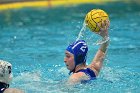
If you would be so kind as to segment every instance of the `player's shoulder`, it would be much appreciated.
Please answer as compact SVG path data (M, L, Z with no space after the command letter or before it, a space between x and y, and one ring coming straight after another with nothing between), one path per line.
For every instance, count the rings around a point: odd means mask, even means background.
M73 73L70 77L70 79L76 79L81 81L82 80L88 79L89 78L85 73L81 72L76 72L78 73Z
M3 92L6 93L24 93L22 90L14 88L8 88Z

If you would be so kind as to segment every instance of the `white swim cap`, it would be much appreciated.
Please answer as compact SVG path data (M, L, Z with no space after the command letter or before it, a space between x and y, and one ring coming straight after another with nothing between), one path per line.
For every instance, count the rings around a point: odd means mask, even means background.
M11 82L12 78L12 74L11 69L12 71L12 66L9 62L1 60L0 61L0 82L8 84Z

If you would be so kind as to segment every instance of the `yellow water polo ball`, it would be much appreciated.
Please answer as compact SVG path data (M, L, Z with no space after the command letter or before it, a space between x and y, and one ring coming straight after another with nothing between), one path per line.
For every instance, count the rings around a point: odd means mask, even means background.
M109 20L108 14L104 11L100 9L94 9L89 12L87 14L85 18L85 22L87 27L93 32L99 32L100 31L100 27L99 26L101 26L102 21L104 21L108 19ZM98 25L97 24L98 22Z

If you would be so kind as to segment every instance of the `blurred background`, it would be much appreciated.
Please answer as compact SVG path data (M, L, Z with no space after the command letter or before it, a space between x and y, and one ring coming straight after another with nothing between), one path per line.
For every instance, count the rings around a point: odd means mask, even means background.
M139 21L140 14L140 0L0 0L0 59L8 61L13 64L13 73L14 77L10 87L14 87L22 89L27 93L85 93L124 93L137 93L140 91L139 87L140 81L140 56L140 19ZM73 87L66 86L65 82L69 76L68 73L69 72L65 67L63 60L64 56L64 52L69 43L75 41L83 25L83 22L86 14L93 9L102 9L107 12L110 18L111 23L109 31L111 40L107 55L102 69L100 74L97 79L89 84L81 84L77 86ZM87 63L90 63L99 46L95 45L95 42L101 38L94 33L86 29L81 38L85 40L88 44L89 48Z

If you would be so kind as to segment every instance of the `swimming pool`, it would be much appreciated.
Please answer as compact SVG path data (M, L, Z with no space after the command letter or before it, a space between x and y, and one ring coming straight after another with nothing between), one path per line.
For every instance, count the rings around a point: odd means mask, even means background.
M0 12L0 52L1 52L0 59L6 60L11 62L13 66L13 72L14 76L13 81L11 87L16 87L25 90L26 93L94 93L137 93L140 91L139 87L140 83L140 56L140 30L140 19L139 21L140 13L140 5L133 3L129 4L121 3L108 3L110 4L97 5L89 4L79 5L71 7L65 7L49 8L26 8L14 10L8 10ZM84 17L87 12L94 8L99 8L103 9L109 13L111 22L110 33L111 42L108 50L108 54L103 68L97 80L94 81L89 84L82 84L72 87L66 86L65 81L69 77L67 68L66 70L63 60L65 48L66 48L68 44L76 39L81 28L83 23ZM93 43L99 38L93 33L92 37L90 31L86 31L83 38L87 41L89 45L88 62L92 61L93 54L97 51L97 47Z

